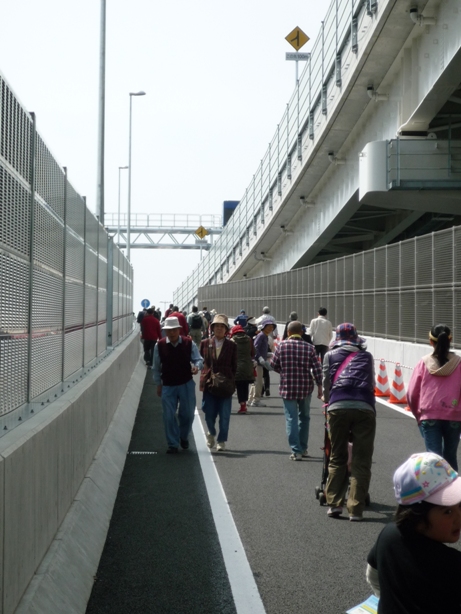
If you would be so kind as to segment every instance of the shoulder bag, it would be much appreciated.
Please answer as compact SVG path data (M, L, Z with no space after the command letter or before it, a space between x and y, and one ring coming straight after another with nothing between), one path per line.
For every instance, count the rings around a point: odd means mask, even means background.
M332 384L334 385L342 372L353 359L357 354L357 352L351 352L343 361L340 365L334 376Z

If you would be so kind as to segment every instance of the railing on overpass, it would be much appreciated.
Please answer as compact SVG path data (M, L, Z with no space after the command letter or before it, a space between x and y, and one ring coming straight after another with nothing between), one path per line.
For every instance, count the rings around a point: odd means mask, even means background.
M409 140L393 139L384 143L387 150L387 186L395 188L426 188L430 185L449 188L458 188L461 183L461 142L450 137L446 140Z
M115 344L125 337L132 329L132 267L107 234L67 179L67 170L60 167L35 129L35 117L23 108L6 82L0 74L1 105L0 110L0 433L58 396L74 383Z
M461 227L459 226L394 244L306 267L264 277L242 280L199 288L199 304L234 317L243 308L248 315L259 316L265 304L270 307L272 315L280 322L288 320L291 311L296 311L300 319L308 324L322 306L327 307L329 319L336 325L342 322L353 322L361 334L401 341L427 343L429 330L434 324L443 323L451 328L454 348L461 348Z
M222 229L222 215L175 214L169 213L131 213L130 220L132 227L155 229L170 228L179 229L188 229L188 232L192 232L202 226L210 232L220 233ZM128 216L125 212L120 214L120 221L118 218L118 213L106 213L104 220L105 226L115 230L120 225L121 229L126 229L128 220Z
M281 204L280 196L291 188L292 175L312 146L315 132L332 104L336 104L335 96L347 74L347 70L359 48L362 38L372 24L373 16L377 10L378 0L332 0L330 4L319 35L284 114L277 126L276 131L239 204L220 237L204 259L174 293L174 302L181 307L189 307L196 296L198 288L206 284L214 284L224 281L248 254L267 223L274 215Z

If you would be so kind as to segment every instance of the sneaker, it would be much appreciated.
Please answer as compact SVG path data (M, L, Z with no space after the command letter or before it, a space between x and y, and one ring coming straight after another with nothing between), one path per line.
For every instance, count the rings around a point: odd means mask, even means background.
M343 509L344 508L337 506L338 507L333 507L333 506L328 509L327 514L330 517L336 518L342 515Z
M215 436L212 435L208 432L206 436L207 441L207 445L210 449L213 448L213 447L215 443Z
M180 439L180 444L182 449L187 450L189 447L189 442L188 440Z
M363 520L363 518L362 516L358 516L350 515L349 518L350 521L354 522L358 522Z
M168 447L167 451L165 452L168 454L177 454L178 452L178 448L176 447Z
M221 451L225 450L225 442L218 442L217 447L217 451Z
M308 455L308 450L306 449L307 450L303 450L302 455L303 458L310 458L309 453Z
M292 453L289 458L294 461L302 461L302 455L298 453Z
M266 397L269 397L270 395L270 390L268 389L266 389L265 394Z
M236 413L241 414L246 414L247 412L247 407L246 403L242 403L241 402L239 411Z
M250 403L250 406L255 407L265 407L267 406L260 401L254 401Z

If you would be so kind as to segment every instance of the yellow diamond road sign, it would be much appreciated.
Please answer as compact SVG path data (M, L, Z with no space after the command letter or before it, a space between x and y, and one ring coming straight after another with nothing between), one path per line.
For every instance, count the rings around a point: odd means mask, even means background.
M202 226L200 226L194 233L202 239L210 233Z
M301 48L310 40L308 36L297 26L293 31L288 34L285 38L297 52Z

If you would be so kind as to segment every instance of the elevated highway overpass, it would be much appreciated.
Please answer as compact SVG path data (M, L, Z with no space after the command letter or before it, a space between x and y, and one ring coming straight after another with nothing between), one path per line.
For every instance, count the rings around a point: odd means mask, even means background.
M460 104L461 44L459 3L454 0L403 1L379 0L375 2L339 0L331 3L320 34L285 112L251 181L230 221L205 258L175 292L174 302L188 309L196 300L199 287L281 273L307 265L359 252L455 225L460 223L461 139Z

